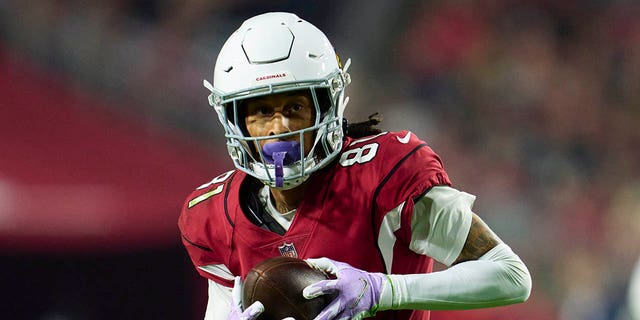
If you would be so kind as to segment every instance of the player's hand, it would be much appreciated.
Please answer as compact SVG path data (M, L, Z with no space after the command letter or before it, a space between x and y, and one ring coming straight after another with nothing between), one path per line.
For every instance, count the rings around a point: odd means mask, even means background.
M322 280L306 287L303 291L303 296L308 299L311 299L324 294L337 294L336 298L324 309L320 313L314 320L347 319L360 319L373 316L377 313L382 286L388 280L384 274L380 273L370 273L353 267L347 264L326 258L321 258L317 259L307 259L306 262L313 267L335 276L336 280Z
M257 318L264 310L264 306L261 302L257 301L243 311L242 308L242 282L240 277L235 277L234 286L232 290L232 299L230 312L226 320L253 320Z

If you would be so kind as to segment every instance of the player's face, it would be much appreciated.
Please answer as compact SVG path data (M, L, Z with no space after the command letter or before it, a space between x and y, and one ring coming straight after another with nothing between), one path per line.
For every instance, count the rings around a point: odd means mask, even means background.
M274 135L291 132L307 128L313 125L315 116L315 110L311 98L308 93L294 92L289 92L259 97L248 100L245 106L247 112L245 118L246 127L249 135L253 137ZM307 155L313 144L313 131L304 133L304 139L305 155ZM277 139L260 140L260 149L267 143L277 141ZM286 139L299 141L298 135Z

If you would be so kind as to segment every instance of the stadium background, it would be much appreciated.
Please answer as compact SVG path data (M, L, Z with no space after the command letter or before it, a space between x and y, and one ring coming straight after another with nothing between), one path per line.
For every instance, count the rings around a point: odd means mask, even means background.
M215 56L225 38L246 18L265 11L292 11L324 29L343 58L352 57L349 119L361 120L373 112L382 112L384 130L409 129L424 139L442 156L446 169L457 187L478 196L475 209L528 264L534 279L532 296L526 304L486 310L434 313L433 319L626 319L626 290L630 269L640 253L640 17L640 4L635 1L522 0L464 1L369 0L338 1L162 0L81 1L77 0L5 0L0 2L0 283L3 300L0 306L1 319L201 319L205 303L205 282L198 278L179 242L176 219L183 200L190 190L231 167L215 115L208 107L202 78L211 79Z

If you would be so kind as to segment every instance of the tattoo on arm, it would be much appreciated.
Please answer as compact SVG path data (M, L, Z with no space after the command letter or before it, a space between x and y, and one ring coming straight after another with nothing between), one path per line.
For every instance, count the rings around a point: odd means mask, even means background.
M453 264L461 263L461 262L480 259L479 258L501 242L499 238L486 224L482 219L475 214L472 214L472 223L465 243L461 253Z

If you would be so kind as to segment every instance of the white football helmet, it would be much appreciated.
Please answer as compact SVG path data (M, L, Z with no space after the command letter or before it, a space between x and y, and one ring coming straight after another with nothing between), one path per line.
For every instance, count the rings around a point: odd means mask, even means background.
M229 38L221 49L215 65L213 85L205 80L203 85L210 90L209 103L215 110L224 128L228 151L236 167L272 187L290 189L304 182L310 174L322 168L337 156L342 146L343 138L342 119L348 99L344 95L345 87L351 82L347 70L350 60L343 68L331 44L323 32L311 24L290 13L266 13L246 20ZM240 101L254 97L295 90L308 90L315 106L315 124L305 129L272 136L251 137L246 131L240 108ZM257 146L261 140L280 138L288 141L292 137L299 137L299 147L288 149L288 153L297 153L289 163L274 161L271 156ZM314 131L314 141L304 141L304 132ZM304 155L305 146L308 142L314 144L310 152Z

